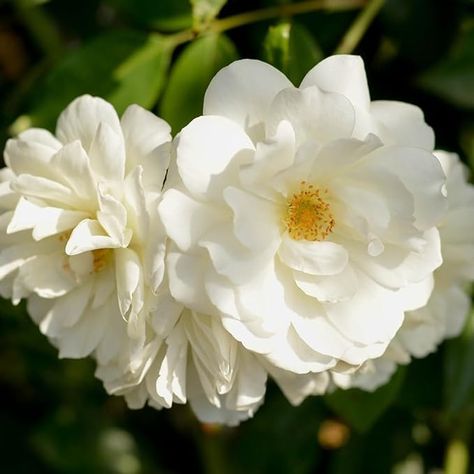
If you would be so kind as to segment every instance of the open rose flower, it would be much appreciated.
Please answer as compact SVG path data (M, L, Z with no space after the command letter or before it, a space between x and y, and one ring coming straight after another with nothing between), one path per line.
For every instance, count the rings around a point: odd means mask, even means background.
M444 339L459 335L464 325L470 306L470 285L474 280L474 243L472 239L474 232L474 186L467 181L467 170L456 154L436 150L435 154L439 160L447 177L446 187L447 191L448 209L438 225L441 238L441 250L444 264L434 272L434 289L426 306L406 313L404 322L394 339L382 357L368 363L352 375L334 375L334 383L344 388L355 387L372 390L387 382L396 369L398 364L406 364L414 357L423 357L435 350Z
M167 299L159 290L164 274L165 235L156 210L169 160L170 127L162 120L138 106L130 106L120 120L112 106L102 99L84 96L73 101L60 116L55 136L44 129L29 129L7 143L5 151L6 168L2 170L0 189L2 212L0 219L0 288L4 297L10 297L16 303L22 298L29 297L29 311L42 330L59 349L61 357L82 357L94 353L102 364L117 357L124 347L131 345L134 359L146 356L154 344L155 332L150 330L161 311L162 300L167 309Z
M165 193L158 209L172 242L167 258L171 294L192 310L220 318L225 329L248 350L260 355L269 366L299 374L332 370L341 372L382 355L400 327L406 310L424 306L432 290L432 273L441 263L439 232L435 227L445 212L444 172L432 153L433 135L418 107L396 102L370 102L364 69L360 57L336 56L326 59L309 72L298 89L283 74L267 64L250 60L238 61L220 71L212 81L205 96L204 115L191 122L176 138L177 167L182 181Z

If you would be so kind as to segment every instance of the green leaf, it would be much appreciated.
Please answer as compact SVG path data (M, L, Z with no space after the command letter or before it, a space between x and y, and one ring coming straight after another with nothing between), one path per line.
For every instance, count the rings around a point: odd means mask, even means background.
M420 76L418 82L420 86L434 94L455 105L474 109L474 24L469 28L465 28L448 57Z
M193 8L193 26L199 30L209 24L219 13L222 8L225 4L227 0L190 0Z
M310 397L297 407L291 406L274 385L270 385L264 403L257 413L254 418L243 423L236 434L231 440L229 448L230 465L235 468L230 472L251 474L276 473L307 474L313 472L321 472L315 468L322 455L317 438L318 429L325 415L325 407L319 397Z
M378 419L395 399L402 384L404 376L404 368L399 368L388 384L381 387L372 393L357 389L342 390L338 390L331 394L324 397L326 403L333 411L351 425L355 429L360 432L364 432L371 428Z
M113 76L119 86L108 96L108 100L114 105L119 113L123 112L128 105L135 103L146 108L152 108L156 102L164 86L170 62L173 49L171 43L161 36L157 34L152 34L146 43L133 54L114 71Z
M323 58L323 53L313 37L305 27L296 23L284 22L274 26L270 27L264 42L264 53L266 60L286 74L295 84L299 84L307 72L318 62Z
M237 58L237 52L235 46L227 37L222 35L212 34L199 39L188 46L178 58L172 69L167 87L162 98L161 111L162 117L170 123L176 133L191 120L202 113L203 100L206 89L213 76L222 68Z
M118 85L113 75L118 66L145 44L147 38L145 34L127 31L106 34L96 38L69 53L47 76L43 83L37 87L30 111L34 125L45 126L53 129L58 115L71 100L80 95L87 93L104 97L110 94Z
M30 111L32 124L54 128L57 117L67 104L78 96L86 93L103 97L111 101L120 113L132 102L147 107L154 105L164 84L172 50L166 41L158 35L148 35L127 31L106 34L96 38L68 54L51 72L37 90Z
M471 312L468 322L461 336L446 343L445 350L445 365L444 370L445 384L445 403L448 415L453 415L459 413L469 403L474 402L474 312Z
M130 17L141 23L158 29L164 31L176 31L192 27L192 11L190 2L187 0L108 0L108 2L116 6L123 11Z

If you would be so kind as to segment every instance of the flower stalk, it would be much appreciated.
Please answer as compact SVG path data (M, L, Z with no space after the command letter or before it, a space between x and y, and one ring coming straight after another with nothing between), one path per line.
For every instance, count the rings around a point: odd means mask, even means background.
M285 4L242 13L221 19L217 19L206 25L202 30L190 29L179 32L168 37L170 44L174 47L190 41L199 36L211 33L221 33L233 29L251 24L276 18L283 18L321 10L332 11L339 11L360 8L367 4L367 0L308 0L306 1L290 4Z
M336 54L349 54L353 52L384 4L384 0L370 0L365 7L357 17L351 27L347 31L343 37L339 45L334 52Z

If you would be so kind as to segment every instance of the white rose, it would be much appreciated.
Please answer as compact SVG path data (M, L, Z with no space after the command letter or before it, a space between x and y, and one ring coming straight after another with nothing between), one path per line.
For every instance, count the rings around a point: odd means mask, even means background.
M28 296L30 313L41 329L59 349L61 357L84 357L94 352L101 364L121 356L122 344L132 345L135 357L148 357L152 320L161 316L160 305L165 296L159 290L163 278L166 235L159 220L157 208L169 160L170 127L162 120L138 106L129 106L120 121L112 106L101 99L83 95L71 103L60 116L55 137L44 129L29 129L6 143L5 156L6 167L1 173L0 200L4 212L0 217L0 278L2 295L16 302Z
M359 365L382 355L402 323L405 311L413 306L413 297L425 305L431 291L430 275L441 263L439 236L435 225L444 213L445 199L442 193L445 178L440 164L432 155L433 135L416 106L389 102L370 103L362 61L356 57L334 56L317 65L296 89L277 69L258 61L237 61L218 73L207 90L204 109L208 115L196 119L181 131L176 140L177 167L183 183L165 193L158 209L172 242L167 259L171 292L176 299L198 312L219 316L226 330L247 349L261 355L270 365L299 374ZM419 290L416 296L401 290L417 283Z
M435 350L444 339L459 335L464 325L470 306L470 285L474 280L474 242L472 238L474 234L474 186L467 181L467 169L461 162L456 154L436 150L435 155L439 160L447 177L446 186L448 201L448 210L438 224L441 241L441 250L444 262L434 273L434 289L428 302L425 306L406 313L405 319L395 338L382 357L373 361L369 367L348 376L342 377L337 375L333 376L336 385L346 388L355 386L371 391L386 383L399 364L406 364L414 357L424 357Z

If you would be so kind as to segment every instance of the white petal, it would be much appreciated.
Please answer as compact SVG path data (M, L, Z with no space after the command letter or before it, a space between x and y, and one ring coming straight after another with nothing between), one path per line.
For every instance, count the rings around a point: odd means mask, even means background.
M181 303L199 312L206 314L211 314L215 312L215 308L207 297L202 276L207 272L207 263L204 259L188 254L181 254L176 251L176 248L170 248L167 255L167 263L170 291L174 298Z
M44 207L39 214L41 220L36 224L32 234L35 240L40 240L45 238L68 230L72 228L88 216L89 215L85 212L65 210L64 209L49 207Z
M371 344L366 346L356 344L351 340L345 337L328 321L326 317L319 316L311 318L303 318L295 319L292 324L295 329L299 339L295 339L294 347L298 348L303 341L309 348L324 355L331 356L353 365L359 365L368 359L382 355L387 346L388 342L375 344ZM327 364L327 369L331 369L331 365Z
M100 211L97 211L97 217L98 221L113 241L117 243L120 247L127 247L132 237L132 231L127 226L127 212L123 204L111 195L106 193L100 184L98 188L99 207Z
M117 287L117 295L121 314L125 319L132 305L133 297L140 283L140 279L142 278L142 269L140 261L136 253L129 249L124 248L115 250L116 279Z
M97 274L95 278L95 282L93 288L93 299L91 304L91 308L95 309L104 304L108 300L115 288L114 270L112 266L107 266L106 268ZM70 258L70 260L74 259L87 254L82 254Z
M177 162L180 175L187 188L192 192L198 194L206 194L212 182L213 177L223 172L232 161L236 162L243 153L246 159L248 151L255 149L252 142L244 130L230 120L223 117L211 116L204 116L193 120L189 125L182 130L179 136L177 146Z
M373 151L369 156L374 166L380 166L398 176L414 197L416 225L422 230L437 224L445 212L447 204L446 199L442 192L445 182L445 175L438 160L430 152L417 148L411 148L400 146L384 146Z
M108 322L114 315L114 306L111 304L106 304L95 310L87 309L76 325L66 330L56 342L59 348L59 358L82 358L91 354L97 347L100 341L105 335Z
M349 339L357 343L369 344L378 343L387 343L393 338L403 321L403 310L396 294L383 288L359 273L359 291L348 301L325 305L329 320Z
M305 88L315 85L326 91L339 93L345 96L354 104L363 109L369 109L370 99L366 75L363 61L361 57L350 55L335 55L327 58L319 63L312 69L307 74L303 80L300 87Z
M101 122L98 127L90 147L88 154L90 158L90 165L95 174L102 179L113 185L118 186L123 182L125 171L125 161L126 161L124 140L122 135L105 122Z
M156 296L157 304L156 302L156 307L150 314L150 322L156 334L160 335L162 337L166 337L171 331L176 324L183 312L183 306L176 301L170 294L166 283L166 285L161 286Z
M143 186L143 170L141 166L138 166L130 172L125 181L125 205L127 212L123 214L124 220L124 225L126 225L133 230L134 236L135 239L142 244L149 238L149 216L147 210L145 192Z
M51 159L51 166L55 168L60 175L60 181L74 192L85 204L93 209L97 202L95 198L96 192L95 180L92 174L89 162L89 158L81 145L80 141L74 141L61 148Z
M435 227L422 234L419 239L421 244L420 249L414 250L388 244L385 245L384 252L377 256L368 257L367 250L356 249L351 243L351 258L357 266L377 282L386 287L396 289L421 281L428 277L433 271L441 265L442 259L440 246L439 233Z
M121 244L107 235L101 225L95 220L89 219L85 219L78 224L73 230L67 242L65 250L67 255L73 255L97 249L114 248L120 248Z
M68 292L77 284L65 265L65 258L59 253L50 255L39 255L29 260L22 265L19 276L25 286L40 296L46 298L53 298L64 295Z
M314 275L333 275L339 273L344 269L348 262L348 253L344 247L336 243L328 241L319 241L293 240L287 234L283 238L278 254L282 261L292 269L307 273Z
M395 144L422 148L431 152L434 148L435 137L432 128L426 124L422 110L414 105L402 102L392 101L373 101L370 106L370 113L385 126L377 133L385 144Z
M164 277L165 271L165 262L167 235L164 227L158 215L157 203L155 201L152 205L154 210L149 212L150 221L149 228L149 234L147 238L144 250L143 262L146 282L151 288L153 292L156 292Z
M69 207L76 208L78 203L78 198L69 187L52 180L38 176L22 174L12 183L12 188L19 193L34 198L40 198L55 207Z
M255 356L241 347L239 353L237 375L232 390L227 396L225 402L225 406L229 409L242 411L255 409L263 400L265 394L266 388L267 373L259 363Z
M308 395L321 395L325 393L329 384L329 376L328 372L303 374L295 374L291 372L279 369L269 364L264 364L264 366L269 372L272 377L276 382L286 397L293 406L299 405Z
M12 217L6 231L9 235L10 234L24 230L32 229L39 223L40 219L39 215L42 209L42 207L22 197L21 197L18 202Z
M131 105L125 111L121 119L121 124L126 145L127 161L128 169L132 169L137 165L143 165L145 160L161 145L171 140L171 128L165 121L157 117L152 113L137 105ZM163 177L168 163L155 163L160 166Z
M313 140L319 143L325 143L340 138L350 138L354 128L355 120L354 109L349 100L342 95L324 92L317 87L309 87L304 89L286 89L280 92L273 101L268 119L266 123L267 132L273 133L277 125L283 120L288 120L295 130L297 142L301 144L308 140Z
M12 189L11 184L15 177L13 173L8 168L0 169L0 210L9 210L14 209L17 203L19 195ZM6 173L7 169L10 173Z
M354 271L350 265L346 265L342 272L332 275L312 275L296 271L293 272L296 285L308 295L316 298L320 301L327 302L336 302L350 299L358 291L358 280Z
M433 291L434 279L432 273L428 277L423 280L400 289L398 292L402 307L406 311L412 311L420 308L426 305Z
M167 339L167 348L160 367L158 377L156 381L156 391L159 396L163 398L165 402L165 406L169 407L175 399L182 403L186 402L186 395L187 391L186 382L186 375L188 346L184 331L182 324L178 324L174 329Z
M236 240L234 234L228 229L224 227L216 229L214 232L208 234L201 240L199 245L207 250L213 265L217 273L226 277L236 284L242 284L249 281L256 275L271 261L274 255L274 248L270 247L257 253L250 251Z
M278 124L274 135L267 140L262 142L258 142L256 146L255 161L251 164L241 169L240 176L242 180L247 186L266 185L268 180L272 178L279 172L291 167L295 159L295 141L296 139L294 129L288 121L284 120ZM259 189L259 193L263 190Z
M168 235L178 246L182 251L187 251L198 243L202 236L211 229L223 222L225 215L221 209L211 203L202 203L190 197L177 189L170 189L164 193L161 203L159 205L159 213L165 227Z
M279 71L269 64L260 61L247 59L234 62L228 66L220 70L211 81L207 89L204 100L204 115L218 115L226 117L234 121L247 130L264 120L274 97L283 89L293 87L290 81Z
M56 299L54 304L43 319L40 325L40 329L42 333L52 337L60 336L63 328L74 326L82 315L88 303L92 288L92 281L73 289L65 295Z
M325 144L317 154L312 167L311 173L308 179L314 182L324 183L335 177L348 174L354 171L366 155L382 145L380 139L374 135L369 134L364 140L348 139L340 139Z
M59 150L62 146L61 142L57 140L57 139L52 133L45 129L37 128L30 128L18 134L18 138L25 141L34 142L45 146L55 150L55 151Z
M281 229L281 209L271 202L234 187L229 187L224 190L224 199L234 212L233 227L235 235L240 242L249 249L253 251L265 250L269 247L277 248L279 246Z
M4 154L5 162L10 169L17 175L24 174L28 174L53 179L57 176L55 170L51 168L50 163L52 157L58 150L57 146L53 148L47 145L33 141L18 139L9 139L6 144Z
M121 129L118 117L112 105L100 98L87 95L83 95L69 104L67 108L63 111L58 120L56 134L59 140L64 144L78 140L80 141L84 149L88 152L95 136L100 123L105 121L119 136L121 133Z
M8 233L14 233L22 230L33 229L32 235L35 240L39 240L62 232L70 229L87 217L87 213L78 211L65 210L60 208L39 206L28 200L22 197L19 201L7 230Z

